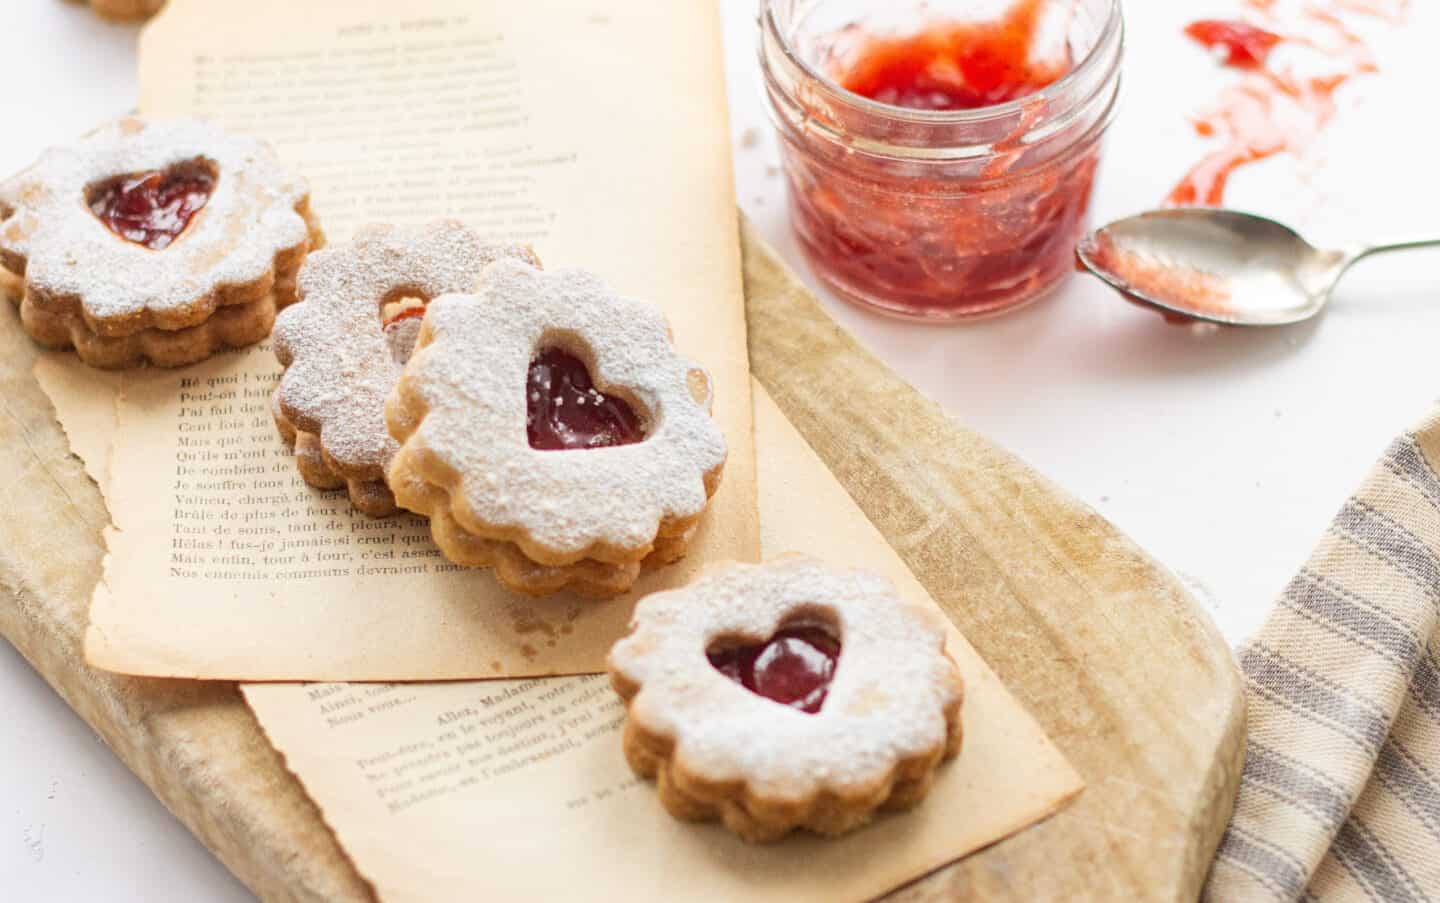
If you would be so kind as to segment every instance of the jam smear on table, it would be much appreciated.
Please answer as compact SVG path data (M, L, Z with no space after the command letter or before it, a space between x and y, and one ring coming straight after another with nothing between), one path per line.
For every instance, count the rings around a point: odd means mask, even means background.
M758 695L809 714L819 713L824 703L842 646L826 629L810 626L796 626L782 629L762 644L724 645L711 649L707 654L710 663L726 677Z
M1229 20L1201 20L1190 23L1184 30L1186 35L1207 48L1224 50L1225 65L1243 68L1256 68L1264 65L1270 53L1283 39L1280 35L1241 21Z
M965 110L1000 104L1029 96L1058 80L1071 69L1068 61L1034 59L1033 51L1042 9L1042 0L1021 0L998 21L989 22L938 21L916 34L897 36L871 36L864 41L837 80L846 90L888 105L925 110Z
M1193 166L1165 199L1170 206L1223 206L1230 176L1247 165L1285 153L1301 154L1336 115L1336 91L1356 78L1379 70L1370 45L1355 29L1361 19L1394 23L1403 19L1409 0L1315 0L1284 16L1273 0L1247 0L1246 6L1264 26L1236 20L1202 20L1190 24L1184 32L1204 47L1224 49L1223 64L1244 71L1242 79L1227 86L1213 105L1192 118L1197 134L1217 139L1218 147ZM1277 66L1271 53L1282 45L1295 48L1291 62Z
M560 348L543 349L530 365L527 383L527 430L530 447L541 450L590 449L631 444L642 441L645 435L641 419L626 401L616 396L603 393L595 388L585 362Z
M214 176L200 168L187 168L183 173L154 171L122 176L109 180L89 192L88 204L94 215L114 233L127 241L158 251L169 247L186 228L192 219L207 203L213 192L216 180Z

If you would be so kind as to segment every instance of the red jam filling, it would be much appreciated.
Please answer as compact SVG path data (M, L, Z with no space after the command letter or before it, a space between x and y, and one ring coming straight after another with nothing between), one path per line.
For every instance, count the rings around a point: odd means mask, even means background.
M1256 68L1263 66L1271 51L1283 40L1280 35L1240 21L1218 20L1200 20L1189 24L1185 29L1185 34L1197 42L1210 49L1222 49L1225 53L1224 64L1243 68Z
M126 240L157 251L167 248L186 228L195 214L206 205L214 189L215 178L205 171L189 171L182 175L153 171L113 179L91 194L89 205L95 216L113 232Z
M387 329L398 323L411 319L424 318L426 311L426 306L422 304L401 307L383 320L382 327Z
M839 77L840 84L849 91L884 104L922 110L964 110L1005 103L1036 93L1069 72L1069 63L1032 59L1041 8L1040 0L1026 0L1013 7L1002 19L994 22L940 22L914 35L868 38Z
M758 695L809 714L821 711L833 677L841 645L829 632L817 627L792 627L781 629L765 643L715 648L707 653L710 664L728 678Z
M831 159L797 153L787 159L791 215L800 244L819 274L840 293L899 315L923 320L971 317L1006 309L1036 296L1069 274L1075 241L1081 236L1099 149L1092 145L1066 157L1057 165L1031 166L1025 151L1008 149L1002 141L982 167L960 174L956 167L912 167L859 156ZM1027 98L1066 75L1074 67L1068 53L1047 53L1041 48L1043 0L1020 0L999 20L974 22L940 21L915 34L861 36L851 49L836 56L828 75L848 91L888 105L931 111L965 110ZM1023 113L1013 139L1018 142L1029 125Z
M527 430L530 447L541 450L589 449L637 443L645 437L640 419L630 405L621 398L603 393L594 388L589 371L582 360L558 348L550 348L542 351L530 364L527 388Z

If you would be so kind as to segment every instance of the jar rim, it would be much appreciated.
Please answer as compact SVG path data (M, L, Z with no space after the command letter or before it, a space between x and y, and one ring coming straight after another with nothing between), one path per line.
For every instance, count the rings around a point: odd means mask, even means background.
M975 108L955 110L924 110L883 103L850 91L813 66L793 46L789 35L781 29L775 17L777 5L785 0L762 0L764 25L772 32L781 51L788 60L821 86L830 99L870 114L925 125L958 125L983 123L1017 115L1033 104L1065 93L1089 71L1123 26L1121 0L1107 0L1104 25L1086 54L1060 78L1032 94L1002 103Z

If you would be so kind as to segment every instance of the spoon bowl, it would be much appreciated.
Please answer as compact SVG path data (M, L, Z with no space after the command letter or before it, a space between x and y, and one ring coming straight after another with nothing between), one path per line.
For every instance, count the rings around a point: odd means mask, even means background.
M1237 326L1278 326L1301 322L1321 312L1341 275L1360 258L1384 251L1440 244L1440 239L1405 240L1338 250L1318 250L1288 226L1261 216L1225 209L1183 208L1147 212L1111 223L1086 235L1077 246L1077 257L1088 270L1132 300L1156 309L1171 320L1197 320Z

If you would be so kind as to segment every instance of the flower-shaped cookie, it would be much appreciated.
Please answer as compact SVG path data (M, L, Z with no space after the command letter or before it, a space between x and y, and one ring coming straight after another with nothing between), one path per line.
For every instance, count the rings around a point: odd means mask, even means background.
M686 588L652 594L637 603L629 635L613 646L609 660L612 684L628 706L623 748L634 771L657 779L661 802L677 818L718 819L741 837L756 842L775 840L798 827L833 836L866 824L876 810L912 806L927 793L939 763L960 751L962 686L959 670L944 650L946 630L938 614L901 599L888 579L860 572L835 570L813 559L794 556L759 565L732 564L712 570Z
M539 264L532 251L524 245L488 244L458 221L439 221L416 229L379 225L363 228L350 244L312 253L299 273L300 302L282 312L274 327L274 349L281 364L287 368L271 402L281 436L295 445L296 462L304 480L321 489L348 487L353 504L362 512L381 517L396 511L394 496L384 482L384 468L399 446L386 429L383 406L413 349L426 302L440 295L473 290L485 268L502 257Z
M198 360L224 348L255 342L269 333L277 309L293 300L295 274L306 253L323 239L309 212L307 185L284 168L269 146L194 120L147 120L130 117L103 126L72 145L50 149L28 169L0 183L0 267L24 278L21 321L32 338L49 347L75 347L81 358L95 366L120 367L145 361L173 367Z
M530 582L513 580L497 550L514 551L556 579L574 568L610 567L605 581L571 581L592 592L617 592L629 587L646 557L677 558L718 484L726 453L724 437L710 416L711 390L707 373L674 350L666 322L656 307L614 296L595 276L578 270L543 271L509 259L491 266L475 296L443 296L430 304L415 353L386 405L389 430L402 444L386 473L400 506L430 516L437 545L456 564L496 567L500 579L524 593L549 591Z

